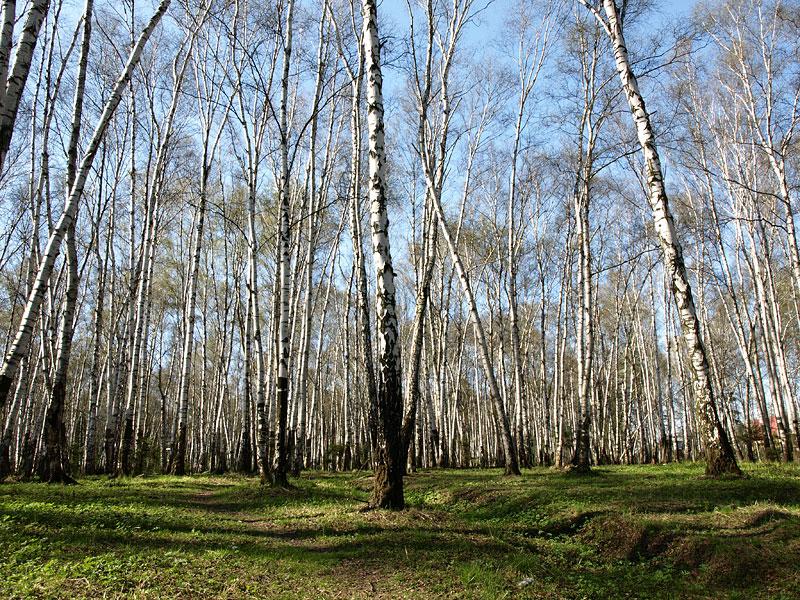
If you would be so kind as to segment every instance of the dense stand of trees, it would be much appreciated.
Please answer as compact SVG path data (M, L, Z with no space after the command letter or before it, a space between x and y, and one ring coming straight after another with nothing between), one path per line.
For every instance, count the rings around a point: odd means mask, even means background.
M375 506L403 507L402 474L419 467L501 466L511 475L530 465L570 466L583 473L594 464L705 460L709 475L737 474L740 460L791 460L800 449L800 257L796 229L800 79L800 6L792 0L702 0L680 25L648 2L604 0L413 0L403 6L371 0L185 0L84 5L81 13L59 0L17 4L6 0L0 21L0 328L5 357L0 375L0 475L71 482L73 475L252 471L278 486L303 469L376 469Z

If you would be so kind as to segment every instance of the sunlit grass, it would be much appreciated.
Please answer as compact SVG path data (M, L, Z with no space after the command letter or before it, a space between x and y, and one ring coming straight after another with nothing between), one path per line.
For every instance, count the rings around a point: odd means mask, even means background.
M737 481L703 480L701 465L601 467L585 479L545 469L527 470L521 478L508 478L493 470L425 471L407 478L408 509L402 512L364 511L371 481L365 474L306 473L288 492L261 486L256 479L237 477L150 477L116 480L89 477L73 487L10 483L0 485L0 597L142 597L286 597L388 597L673 598L678 597L793 598L800 587L800 468L793 466L747 466L748 479Z

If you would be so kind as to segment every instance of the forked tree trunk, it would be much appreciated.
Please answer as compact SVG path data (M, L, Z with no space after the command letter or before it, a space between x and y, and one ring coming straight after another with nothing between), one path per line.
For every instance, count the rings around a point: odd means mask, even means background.
M279 192L280 220L278 241L279 267L279 285L274 286L280 297L278 324L278 344L276 394L276 457L272 480L273 485L288 486L287 472L289 466L287 440L287 423L289 392L290 318L291 271L291 253L289 163L288 97L290 81L290 62L292 50L292 40L294 0L289 0L287 8L285 36L283 51L283 71L281 85L280 120L280 187Z

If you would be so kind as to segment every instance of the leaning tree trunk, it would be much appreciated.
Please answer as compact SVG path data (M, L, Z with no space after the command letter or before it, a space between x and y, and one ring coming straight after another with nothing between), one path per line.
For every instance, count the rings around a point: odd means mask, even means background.
M423 221L424 250L420 259L422 274L416 294L415 307L415 316L412 328L410 369L407 383L409 387L408 394L408 405L404 417L402 429L403 457L408 457L417 418L419 399L421 392L419 383L420 379L422 352L424 337L424 327L435 263L435 253L437 237L438 225L433 215L428 215L426 210L426 216Z
M19 39L16 44L17 48L13 65L9 68L15 17L14 3L9 1L4 2L2 14L3 18L2 32L0 34L0 172L5 165L7 155L10 148L16 119L33 58L40 30L49 9L50 0L35 0L29 8ZM4 392L0 397L0 407L3 403Z
M678 239L666 191L653 128L630 61L624 38L622 24L615 0L604 0L603 5L608 22L601 21L611 40L617 69L636 127L638 139L645 157L647 185L655 226L663 253L664 267L669 276L693 373L693 384L698 416L698 423L705 446L706 462L706 472L707 476L741 475L730 441L720 419L711 382L706 350L701 334L700 321L697 314L680 243ZM594 13L600 19L599 12Z
M489 392L495 417L500 431L500 442L503 454L506 474L511 475L520 475L516 447L512 438L511 427L495 373L489 348L485 333L469 278L460 257L454 240L448 227L440 198L435 195L431 199L442 233L450 251L453 263L463 288L469 307L471 317L475 327L476 339L485 375L489 385ZM433 182L429 181L429 186L434 187Z
M64 237L74 220L93 161L106 130L127 86L133 71L150 36L169 6L171 0L163 0L143 30L130 54L124 69L115 83L111 93L104 107L82 160L63 212L52 230L40 264L36 278L28 299L15 337L6 356L0 375L0 409L4 406L13 380L20 362L29 349L33 331L51 274Z
M402 408L403 408L399 330L395 305L395 279L389 241L389 222L387 213L386 160L384 141L384 117L377 9L376 0L363 0L363 40L365 51L367 78L367 97L369 148L369 177L370 221L374 263L377 277L376 290L377 334L379 346L378 393L379 426L374 488L371 504L376 507L399 509L404 508L403 479L403 466L404 460L401 436Z

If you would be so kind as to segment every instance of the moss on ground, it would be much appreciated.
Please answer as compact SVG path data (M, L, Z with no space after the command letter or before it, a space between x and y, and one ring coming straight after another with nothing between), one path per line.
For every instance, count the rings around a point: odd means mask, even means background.
M0 597L269 598L798 598L800 579L800 467L748 464L746 480L718 481L702 479L702 465L603 467L582 478L544 469L526 470L521 478L508 478L493 470L439 470L416 473L406 480L408 510L402 512L364 511L371 479L363 474L306 473L290 491L261 487L256 479L237 477L146 477L116 480L90 477L71 487L10 483L0 485Z

